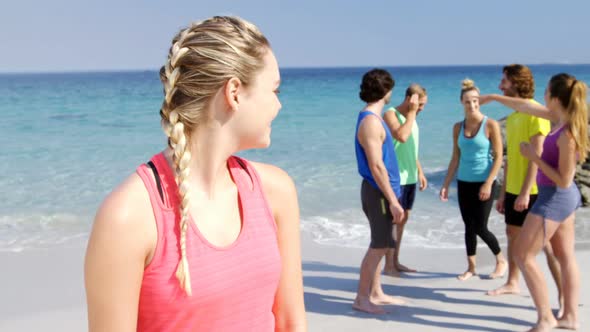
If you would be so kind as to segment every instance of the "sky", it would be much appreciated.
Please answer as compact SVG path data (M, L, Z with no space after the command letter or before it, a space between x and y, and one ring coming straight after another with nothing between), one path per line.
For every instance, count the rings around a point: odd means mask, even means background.
M359 1L333 0L264 1L260 0L227 1L121 0L88 1L84 0L6 0L0 12L0 72L49 72L72 71L156 70L164 63L171 40L175 33L190 22L216 15L237 15L255 23L269 39L281 67L404 66L502 64L518 62L527 64L550 63L590 63L590 0L557 1L551 0L469 0L363 0Z

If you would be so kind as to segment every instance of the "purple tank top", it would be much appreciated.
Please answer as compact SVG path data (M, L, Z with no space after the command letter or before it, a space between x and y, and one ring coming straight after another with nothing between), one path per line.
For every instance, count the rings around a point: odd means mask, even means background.
M559 148L557 144L558 139L565 126L563 126L557 130L553 132L549 133L544 141L542 154L540 158L550 166L556 169L558 168L559 158ZM555 183L548 177L539 169L537 176L537 185L546 186L555 186Z

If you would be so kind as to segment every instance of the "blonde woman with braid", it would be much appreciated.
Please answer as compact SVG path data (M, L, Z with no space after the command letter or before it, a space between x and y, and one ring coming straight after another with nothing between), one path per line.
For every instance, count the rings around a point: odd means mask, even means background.
M535 332L550 331L556 327L575 330L579 328L579 319L578 314L580 287L580 277L575 255L575 230L574 226L575 212L581 205L581 195L573 180L575 175L577 162L586 161L590 147L588 136L588 122L587 87L585 83L568 74L563 73L551 77L545 93L546 107L524 99L495 95L480 96L481 103L496 101L521 112L550 120L556 125L544 141L541 155L528 143L522 142L520 146L521 154L539 167L537 178L539 189L538 198L527 215L515 249L516 260L524 276L538 313L537 323L530 331ZM549 302L547 286L536 260L538 254L547 243L551 243L555 255L561 267L564 302L563 312L559 318L554 316Z
M165 95L161 110L162 126L168 138L168 148L153 157L148 164L142 165L105 199L96 216L86 253L85 276L90 331L306 331L300 252L299 211L295 187L289 176L278 167L252 162L233 155L244 149L269 147L271 124L281 107L278 97L280 78L277 62L267 40L254 25L237 17L213 17L182 30L173 40L166 63L160 71Z

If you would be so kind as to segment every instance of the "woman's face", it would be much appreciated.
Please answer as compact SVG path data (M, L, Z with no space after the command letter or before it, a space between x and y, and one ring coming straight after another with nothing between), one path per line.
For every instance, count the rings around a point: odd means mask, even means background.
M242 95L239 111L235 114L239 117L235 128L240 142L240 149L263 148L268 147L270 143L271 124L281 108L281 104L278 97L280 81L279 67L273 53L270 49L264 57L264 67L255 77L252 83Z
M475 90L471 90L463 94L462 101L462 103L464 107L464 111L467 113L471 113L478 112L479 110L479 92Z
M556 110L560 108L558 107L559 101L557 98L551 96L549 88L549 84L548 84L545 90L544 97L546 107L551 111L555 111Z

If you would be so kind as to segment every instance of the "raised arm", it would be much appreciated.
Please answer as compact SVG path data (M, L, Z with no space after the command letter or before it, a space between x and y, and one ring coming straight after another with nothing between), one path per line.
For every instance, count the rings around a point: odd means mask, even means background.
M492 94L488 95L480 95L480 104L486 104L492 101L498 102L510 108L520 112L528 114L555 122L559 122L559 114L556 112L552 112L543 105L537 103L530 100L521 98L504 96L496 94Z
M459 165L460 151L458 145L458 137L462 123L463 122L459 122L454 125L453 130L453 147L452 156L450 161L445 179L441 188L439 196L442 201L448 201L448 188L450 184L454 177Z
M273 311L275 318L275 331L292 331L302 332L307 331L305 312L301 259L300 228L299 208L296 188L292 180L286 172L274 166L260 163L253 163L261 177L265 193L272 211L277 227L277 235L282 264L280 280L273 307Z
M153 214L148 195L139 176L134 174L105 199L96 216L90 236L85 259L85 282L88 310L89 332L127 332L136 331L137 325L139 296L144 268L157 241L157 233L155 222L149 224L146 220L154 220Z
M383 118L389 128L391 132L393 137L401 143L405 143L411 134L412 128L416 118L417 112L419 105L419 98L417 94L415 94L410 97L410 108L405 120L404 124L400 124L395 113L392 109L385 112Z

